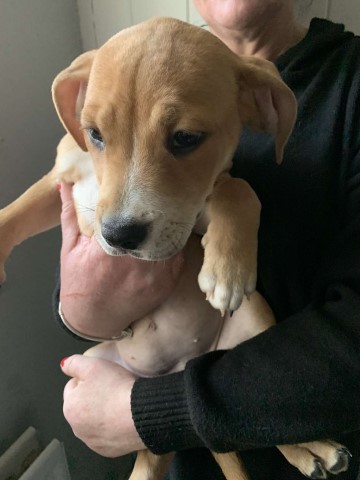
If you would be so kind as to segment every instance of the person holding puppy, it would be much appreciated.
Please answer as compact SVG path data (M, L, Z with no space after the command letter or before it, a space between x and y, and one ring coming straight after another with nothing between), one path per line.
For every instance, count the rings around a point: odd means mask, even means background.
M299 480L303 477L285 461L272 446L328 438L342 442L354 454L348 471L336 477L342 480L356 480L359 468L360 440L360 410L358 398L360 390L360 127L360 40L341 26L324 20L314 19L307 31L295 24L293 0L193 0L214 34L237 54L255 55L273 61L297 98L299 110L296 126L285 150L283 165L275 166L272 140L267 135L244 132L234 157L233 175L245 179L255 190L262 204L262 215L259 236L258 289L271 306L278 324L268 331L228 351L213 352L190 361L183 372L152 378L139 379L118 365L99 359L75 355L62 361L62 370L71 378L64 391L64 413L75 434L91 448L102 455L114 457L147 447L154 453L178 452L169 474L171 480L222 479L222 474L204 446L216 451L239 450L252 480ZM156 288L159 301L167 296L181 266L170 260L166 273L155 267L145 283L141 281L148 267L131 260L121 269L117 258L108 257L97 244L79 237L74 219L69 190L64 187L63 244L61 264L62 302L68 320L85 312L90 324L103 317L116 319L125 301L135 306L140 295L143 300ZM112 307L104 313L101 304L92 301L100 277ZM68 295L75 281L86 293L82 302ZM90 274L98 265L103 265L96 279ZM119 297L119 291L127 291L126 295ZM171 282L163 282L164 274Z

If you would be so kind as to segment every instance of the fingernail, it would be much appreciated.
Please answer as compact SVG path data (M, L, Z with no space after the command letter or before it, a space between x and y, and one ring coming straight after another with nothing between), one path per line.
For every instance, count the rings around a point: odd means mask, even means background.
M64 357L60 362L60 365L62 369L64 365L64 364L68 357Z

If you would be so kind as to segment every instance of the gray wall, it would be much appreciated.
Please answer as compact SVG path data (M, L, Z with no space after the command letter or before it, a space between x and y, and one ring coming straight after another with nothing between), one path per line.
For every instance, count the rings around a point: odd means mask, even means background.
M73 480L108 480L118 478L119 467L118 462L102 458L91 452L74 437L62 414L62 391L66 381L59 368L60 358L85 350L86 345L73 340L60 330L52 319L51 302L55 268L58 261L61 234L56 230L31 239L15 249L7 265L8 280L0 291L0 455L30 424L38 429L44 444L55 437L64 442L72 473ZM81 52L78 14L75 0L0 0L0 208L14 199L51 167L57 142L63 131L53 109L50 93L51 81L57 73Z

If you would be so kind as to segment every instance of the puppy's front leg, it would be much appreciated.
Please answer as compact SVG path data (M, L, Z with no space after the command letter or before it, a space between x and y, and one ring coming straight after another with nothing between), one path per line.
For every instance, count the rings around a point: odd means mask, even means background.
M59 194L55 187L56 179L56 175L54 169L46 175L32 186L16 200L4 208L0 210L0 285L4 282L5 276L4 263L14 247L30 237L53 227L60 223L61 202Z
M206 233L203 237L202 242L204 249L204 262L198 278L200 288L206 295L213 307L220 310L224 314L226 310L236 310L240 305L244 295L248 295L255 290L256 282L257 258L257 239L260 217L261 205L255 193L246 181L239 179L229 178L218 184L208 202L207 211L209 222Z

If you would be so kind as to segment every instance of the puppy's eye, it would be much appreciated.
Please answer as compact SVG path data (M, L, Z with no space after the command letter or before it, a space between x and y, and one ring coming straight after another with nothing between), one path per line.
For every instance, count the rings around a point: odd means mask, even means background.
M104 142L103 138L99 130L94 128L90 128L89 130L88 128L88 135L91 141L99 150L103 150L105 145Z
M202 142L205 138L205 134L202 132L192 132L183 130L185 131L178 131L173 134L170 139L169 144L169 150L174 154L186 154L191 152L195 150Z

